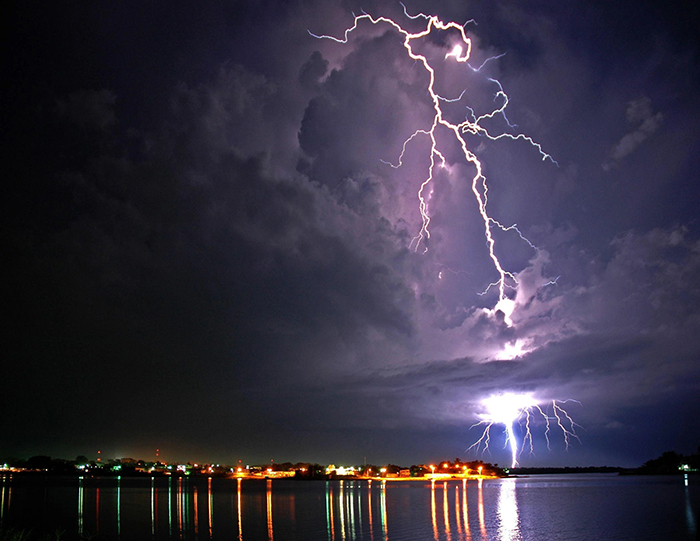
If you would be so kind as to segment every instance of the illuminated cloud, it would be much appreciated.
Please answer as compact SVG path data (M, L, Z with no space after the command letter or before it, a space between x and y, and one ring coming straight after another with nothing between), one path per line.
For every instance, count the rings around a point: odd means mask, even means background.
M661 112L654 113L651 105L651 101L647 96L643 96L638 99L629 102L626 113L626 117L628 124L637 126L635 130L626 134L622 138L613 148L610 153L610 159L603 164L603 169L608 172L621 160L632 153L646 140L654 134L663 122L664 117Z

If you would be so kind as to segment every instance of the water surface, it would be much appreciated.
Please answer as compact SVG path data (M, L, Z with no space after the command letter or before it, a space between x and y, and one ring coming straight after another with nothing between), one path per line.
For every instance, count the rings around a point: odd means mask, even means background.
M30 477L0 473L0 527L30 528L37 534L60 531L63 539L138 540L190 539L195 540L370 540L433 540L437 541L484 540L697 540L700 503L700 478L683 476L654 477L602 475L560 475L490 480L413 481L409 482L250 480L210 478L80 478Z

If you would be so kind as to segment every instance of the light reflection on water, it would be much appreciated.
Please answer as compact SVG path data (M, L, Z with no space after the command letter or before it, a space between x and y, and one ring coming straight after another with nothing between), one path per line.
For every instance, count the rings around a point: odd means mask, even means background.
M685 498L686 508L686 519L688 527L688 531L691 536L697 537L697 532L695 518L695 514L692 507L690 495L689 490L689 482L688 475L686 472L684 475Z
M478 505L479 521L480 529L482 537L486 537L486 529L484 517L483 487L483 479L478 479Z
M206 478L28 478L0 474L0 527L44 527L45 531L65 530L64 539L90 538L110 540L212 539L265 540L322 540L326 541L426 539L437 541L486 540L521 541L545 539L696 539L700 496L697 477L625 478L606 476L536 476L521 479L396 482L356 480L315 482L234 480ZM75 502L68 508L63 503L68 501ZM41 522L27 520L41 516Z
M243 539L242 528L242 516L241 509L242 487L241 485L243 480L239 478L237 481L237 515L238 535L238 539L241 540Z
M463 517L465 534L467 539L471 538L469 523L469 515L467 501L467 481L463 479L462 484L462 513Z
M273 541L274 537L273 525L272 508L272 480L268 479L266 482L267 486L266 497L267 521L267 526L268 540Z
M518 506L516 496L516 479L504 479L500 486L498 502L499 532L499 539L503 541L513 541L521 539L519 528L519 521Z

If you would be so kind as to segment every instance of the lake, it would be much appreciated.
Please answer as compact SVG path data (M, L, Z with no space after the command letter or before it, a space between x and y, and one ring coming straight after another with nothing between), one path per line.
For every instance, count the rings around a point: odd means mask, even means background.
M315 481L230 479L212 478L52 477L0 474L0 529L31 528L38 540L45 532L63 532L61 539L140 540L315 540L421 540L452 541L467 540L697 540L700 515L700 476L537 475L504 479L431 481Z

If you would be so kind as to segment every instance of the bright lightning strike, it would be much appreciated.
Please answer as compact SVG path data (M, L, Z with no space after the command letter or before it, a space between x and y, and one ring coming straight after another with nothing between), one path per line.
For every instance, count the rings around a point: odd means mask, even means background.
M426 56L414 51L414 43L434 32L448 32L458 36L457 43L445 53L442 61L463 64L473 72L479 73L489 61L499 59L502 55L489 58L476 68L469 64L473 44L466 34L465 27L470 21L462 25L454 22L445 23L435 16L422 14L410 15L404 6L404 16L413 21L423 20L427 23L421 31L412 33L390 18L372 16L366 13L355 17L353 26L345 30L343 38L309 33L315 38L328 39L344 45L363 20L375 25L388 25L403 36L403 46L408 56L424 69L429 78L427 89L434 113L431 124L418 128L404 141L397 162L383 162L396 169L401 167L410 144L419 137L427 137L430 142L428 174L421 184L417 194L422 224L420 230L409 245L416 252L422 245L424 253L431 235L429 204L436 165L447 168L446 151L438 146L438 130L445 131L458 146L466 163L474 167L475 172L471 180L471 187L483 224L488 255L498 276L480 295L484 295L492 288L498 288L498 300L493 311L502 311L506 325L513 325L511 317L516 304L506 293L506 289L517 289L517 277L503 267L496 253L492 227L505 232L513 231L534 250L539 249L521 233L516 224L504 226L487 212L488 187L481 162L468 147L466 136L480 136L495 141L507 138L515 141L522 140L536 148L542 158L556 164L552 157L544 151L541 145L525 134L502 133L492 134L482 123L500 116L511 130L517 127L508 120L505 112L510 99L497 79L487 78L497 89L494 96L495 109L478 116L472 107L465 105L467 113L463 121L456 123L446 119L442 105L460 103L467 92L466 88L456 97L441 96L436 90L436 72ZM578 439L575 429L577 425L557 400L541 404L530 395L506 393L483 400L485 411L477 425L486 425L482 435L469 449L488 451L491 438L491 428L496 424L505 426L506 444L510 449L513 467L517 466L517 459L524 449L534 450L530 421L536 416L542 417L546 428L544 434L549 449L551 429L558 427L561 431L567 450L572 439ZM511 359L527 351L525 342L518 340L505 352ZM518 443L516 432L518 425L523 429L522 443ZM558 278L544 285L555 285ZM444 278L441 270L439 279Z
M423 252L427 251L427 242L430 237L430 221L429 202L436 164L446 167L445 152L438 147L437 129L444 129L458 145L466 162L475 168L475 173L471 180L471 187L484 227L484 232L489 257L497 274L497 279L486 288L485 293L492 287L497 287L499 298L495 309L504 309L506 324L511 325L510 315L513 310L513 302L506 294L506 288L515 289L518 283L514 274L504 269L495 251L495 240L492 234L492 226L507 232L513 230L534 249L533 244L522 235L515 225L505 227L487 213L488 188L480 160L468 147L465 135L485 137L494 141L506 138L526 141L537 149L543 160L548 159L555 163L551 156L544 151L541 146L526 135L509 133L491 134L481 123L500 115L511 129L516 127L508 121L505 112L509 99L498 80L487 79L498 87L493 100L499 104L490 112L477 116L472 108L465 106L468 113L464 121L455 123L445 118L441 103L454 103L463 99L466 89L458 98L448 98L440 95L435 89L436 78L435 69L430 63L427 57L416 52L413 47L416 41L434 32L449 32L457 36L458 41L444 56L443 62L459 62L475 72L479 72L487 62L500 57L489 58L477 68L468 63L473 45L465 31L466 23L462 25L454 22L443 23L438 17L424 14L410 15L404 6L404 15L412 21L421 20L426 21L425 29L412 33L390 18L372 16L366 13L355 17L353 26L345 30L342 38L326 35L319 35L309 32L315 38L332 40L343 44L347 43L350 35L363 20L375 25L389 25L404 37L403 45L409 57L422 67L429 76L427 91L432 103L434 114L431 125L417 129L405 140L400 154L396 163L384 162L395 168L401 167L408 146L416 137L427 137L430 141L430 150L428 174L421 184L417 194L422 223L420 230L409 245L415 252L423 245Z
M504 425L506 438L504 445L510 449L511 457L511 467L517 467L520 454L527 448L531 454L535 453L531 427L531 422L535 416L541 416L545 423L545 430L544 435L547 442L547 447L550 448L550 436L552 428L558 428L562 433L567 451L573 438L580 441L576 431L577 425L561 405L569 401L563 401L552 400L541 405L532 395L526 394L504 393L504 394L492 396L482 401L485 412L480 415L481 421L472 426L485 425L482 435L468 450L474 449L484 452L488 450L491 442L491 428L495 425ZM518 425L523 433L522 442L518 443L516 432Z

